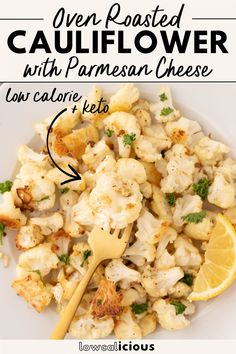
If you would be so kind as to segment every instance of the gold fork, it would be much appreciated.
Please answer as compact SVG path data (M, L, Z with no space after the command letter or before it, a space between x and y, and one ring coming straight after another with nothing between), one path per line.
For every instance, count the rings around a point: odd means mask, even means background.
M109 259L120 258L122 255L127 245L132 228L132 223L124 229L122 235L121 233L122 229L117 229L112 233L107 232L96 226L93 229L88 238L88 242L90 246L92 251L93 257L92 261L87 272L82 279L75 290L70 300L62 314L54 330L51 335L50 339L63 339L65 336L72 321L85 291L90 280L99 264L103 261Z

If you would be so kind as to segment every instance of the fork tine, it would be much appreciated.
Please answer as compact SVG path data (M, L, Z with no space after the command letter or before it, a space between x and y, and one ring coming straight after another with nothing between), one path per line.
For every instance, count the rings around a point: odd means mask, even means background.
M115 229L115 230L112 234L112 236L117 237L118 237L121 230L122 229Z
M125 230L122 236L123 237L121 237L124 242L128 241L129 238L132 230L133 224L133 223L129 224L125 229Z

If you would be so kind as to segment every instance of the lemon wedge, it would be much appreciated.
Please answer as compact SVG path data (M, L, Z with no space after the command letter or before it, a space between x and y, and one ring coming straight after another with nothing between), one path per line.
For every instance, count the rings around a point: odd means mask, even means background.
M193 291L189 296L189 301L194 301L207 300L216 296L224 292L231 284L236 276L236 232L233 226L227 218L221 214L218 214L216 224L211 233L209 242L205 254L205 259L194 281Z

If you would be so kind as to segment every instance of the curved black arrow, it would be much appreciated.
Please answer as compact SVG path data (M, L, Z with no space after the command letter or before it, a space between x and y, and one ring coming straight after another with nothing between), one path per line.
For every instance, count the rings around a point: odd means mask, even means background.
M67 111L67 108L64 108L63 110L58 113L52 121L48 129L46 141L47 150L51 160L56 167L63 173L71 178L67 180L62 182L61 185L63 185L70 182L78 180L81 180L81 177L74 167L69 164L68 166L73 173L74 174L69 173L65 171L56 163L51 154L49 147L49 137L50 133L52 130L53 125L58 118L65 112Z

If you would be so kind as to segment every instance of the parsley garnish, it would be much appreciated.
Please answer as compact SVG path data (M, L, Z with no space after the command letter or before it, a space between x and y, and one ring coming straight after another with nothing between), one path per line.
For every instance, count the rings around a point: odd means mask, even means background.
M123 142L124 146L129 145L131 146L132 144L136 139L136 134L132 133L130 134L125 134L123 137Z
M185 273L183 278L179 280L182 282L183 282L188 285L191 286L193 285L193 275L188 273Z
M7 181L0 183L0 193L2 194L6 192L11 191L11 190L13 183L11 181L7 180Z
M164 101L168 100L168 98L165 93L163 93L159 95L160 99L160 101L164 102Z
M174 111L171 107L166 107L162 109L160 115L163 116L167 116Z
M65 194L69 192L70 189L67 187L66 187L61 190L61 194Z
M205 211L201 211L201 212L190 213L182 217L183 220L190 223L196 223L196 224L201 222L206 215L206 212Z
M58 257L60 261L65 263L67 265L71 264L70 263L69 255L67 254L63 254L59 256Z
M145 303L140 304L134 303L131 305L132 311L133 313L139 315L137 314L141 314L146 311L147 311L148 307L148 305L149 304Z
M49 196L46 196L42 197L39 201L39 202L44 201L49 199Z
M4 231L5 227L4 224L0 223L0 246L4 245L3 244L3 239Z
M185 311L186 307L187 306L182 303L183 302L177 301L172 301L170 304L174 306L175 306L176 314L177 315L181 314Z
M89 250L85 250L83 254L83 260L80 265L82 268L84 266L84 262L88 259L89 256L91 256L91 251Z
M195 193L200 196L202 200L206 200L208 195L209 185L209 180L207 178L203 178L199 180L198 183L192 185L192 188Z
M107 128L104 132L105 136L106 134L109 138L110 136L111 138L114 133L114 131L108 128L108 130Z
M169 205L173 207L174 207L176 202L176 198L174 194L172 193L170 193L166 195L166 199L167 199Z

